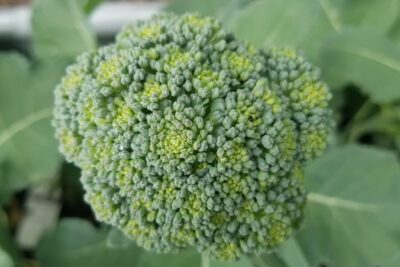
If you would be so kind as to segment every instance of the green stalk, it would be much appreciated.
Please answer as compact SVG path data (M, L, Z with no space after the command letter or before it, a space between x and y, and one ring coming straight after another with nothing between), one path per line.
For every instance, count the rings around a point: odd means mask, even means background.
M345 130L348 142L352 142L356 140L358 137L360 133L357 131L359 130L357 126L359 122L366 118L373 108L374 107L372 103L367 100L366 100L359 110L356 113L350 121L347 126Z
M209 258L205 253L203 253L201 258L202 260L202 265L200 266L205 267L210 267L210 263Z
M269 267L269 265L265 262L263 260L260 256L255 255L252 257L252 261L255 266L260 267Z

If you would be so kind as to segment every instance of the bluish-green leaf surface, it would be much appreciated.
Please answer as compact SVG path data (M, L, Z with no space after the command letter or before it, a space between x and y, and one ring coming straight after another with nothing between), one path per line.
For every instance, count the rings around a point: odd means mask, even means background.
M64 63L38 64L33 68L26 58L16 53L2 53L0 57L0 153L1 157L0 164L1 168L0 177L0 202L5 201L11 192L29 185L52 177L57 169L60 159L53 129L50 124L52 113L53 90L65 67Z
M397 157L391 152L373 147L354 145L350 145L332 149L319 159L312 163L306 171L309 191L307 213L306 211L304 226L295 237L310 265L325 264L329 266L400 266L400 246L398 238L392 233L393 228L388 224L386 219L390 217L391 222L400 222L400 169Z
M369 30L359 29L352 29L333 35L327 39L323 46L321 60L325 78L330 86L338 88L348 83L353 83L359 86L364 93L371 97L372 100L379 103L394 101L400 99L400 92L399 88L400 80L400 47L387 38L380 34Z
M33 6L32 26L33 34L33 42L36 55L41 59L56 58L64 58L73 59L78 55L84 52L96 48L96 39L94 34L90 29L86 20L83 9L87 8L89 9L93 8L87 0L88 8L77 0L35 0Z

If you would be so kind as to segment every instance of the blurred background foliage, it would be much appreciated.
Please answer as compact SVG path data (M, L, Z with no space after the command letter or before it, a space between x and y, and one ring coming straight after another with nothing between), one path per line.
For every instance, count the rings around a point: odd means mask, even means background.
M400 266L400 167L399 163L400 141L400 0L173 0L166 5L165 10L176 13L195 12L216 17L239 37L260 47L271 44L290 45L304 52L307 58L320 67L324 78L333 92L332 106L337 123L328 151L319 159L311 163L306 170L309 200L303 225L297 234L272 253L242 259L233 263L212 262L211 267L295 267ZM32 4L32 41L28 52L23 55L15 51L0 51L0 266L87 267L118 267L201 266L200 256L193 249L174 255L159 255L143 251L116 230L96 223L90 210L82 199L83 193L79 183L79 170L72 165L65 163L59 154L51 125L53 90L68 64L80 53L97 47L99 43L86 18L101 0L34 0ZM50 183L62 192L58 202L61 207L57 224L41 236L38 246L28 249L16 246L15 237L22 219L26 214L25 204L28 190L43 183Z

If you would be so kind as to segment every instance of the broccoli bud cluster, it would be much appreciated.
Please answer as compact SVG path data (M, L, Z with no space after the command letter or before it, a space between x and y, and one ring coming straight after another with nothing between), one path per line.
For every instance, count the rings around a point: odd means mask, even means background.
M115 226L146 249L162 252L178 251L189 246L195 246L200 251L222 260L236 259L243 255L272 249L289 237L301 222L306 196L302 171L305 162L315 157L325 148L332 123L328 102L331 96L327 87L320 79L320 72L294 50L286 47L273 47L258 49L237 39L214 19L192 14L181 16L162 14L127 27L119 34L115 43L80 56L75 64L71 65L56 90L56 102L53 122L63 155L82 169L81 181L86 192L85 199L92 207L98 220Z

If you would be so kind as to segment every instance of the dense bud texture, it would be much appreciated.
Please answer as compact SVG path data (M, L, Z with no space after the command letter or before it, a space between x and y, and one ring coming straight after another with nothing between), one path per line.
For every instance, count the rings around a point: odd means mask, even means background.
M212 19L189 14L182 17L163 14L127 27L118 35L116 43L82 55L67 71L56 91L56 104L54 122L61 148L67 159L82 168L81 180L86 191L85 199L92 207L98 220L114 225L147 249L163 252L177 251L188 246L194 246L218 259L226 260L238 258L242 255L271 249L289 237L301 220L306 198L302 169L305 162L313 158L323 150L332 124L328 107L329 90L319 77L319 71L292 49L272 47L260 50L238 40L229 32L222 29L220 23Z

